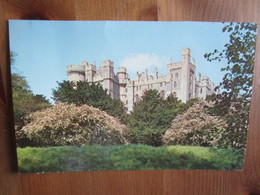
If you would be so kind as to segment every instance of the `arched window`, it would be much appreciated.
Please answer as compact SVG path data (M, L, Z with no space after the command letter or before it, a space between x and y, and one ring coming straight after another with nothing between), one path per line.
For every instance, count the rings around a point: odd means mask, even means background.
M179 73L175 73L175 78L179 78Z

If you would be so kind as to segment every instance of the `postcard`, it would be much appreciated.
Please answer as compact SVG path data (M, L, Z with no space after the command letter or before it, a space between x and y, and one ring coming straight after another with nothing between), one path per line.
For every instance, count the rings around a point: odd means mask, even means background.
M9 28L13 110L19 173L34 173L121 170L197 169L226 170L242 170L245 154L255 57L257 27L255 23L179 22L98 21L53 21L9 20Z

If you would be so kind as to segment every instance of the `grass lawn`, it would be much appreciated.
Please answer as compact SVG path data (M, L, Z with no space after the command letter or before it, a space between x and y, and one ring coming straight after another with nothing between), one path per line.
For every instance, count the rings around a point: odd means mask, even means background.
M53 147L35 148L31 147L23 148L17 148L18 156L18 160L19 172L24 173L62 172L81 171L114 170L144 170L167 169L204 169L227 170L241 170L243 165L243 151L239 150L219 149L202 147L180 146L155 147L143 145L130 145L128 146L87 146L81 147L65 146Z

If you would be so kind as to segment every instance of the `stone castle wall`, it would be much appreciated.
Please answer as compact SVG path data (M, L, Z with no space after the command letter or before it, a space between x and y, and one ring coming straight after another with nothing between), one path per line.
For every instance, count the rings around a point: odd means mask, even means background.
M130 80L125 67L119 67L116 74L114 71L114 63L109 60L104 61L102 66L97 69L95 64L90 64L87 62L83 62L82 65L71 65L67 66L67 70L68 80L73 81L85 81L99 83L106 89L107 89L112 98L121 99L127 107L129 112L133 109L134 103L140 100L145 90L154 89L158 90L162 98L166 98L171 94L177 97L184 102L188 101L189 99L198 97L199 98L205 99L207 95L214 93L215 84L206 76L201 77L200 72L196 78L196 69L195 62L191 62L190 57L190 48L185 48L182 52L182 61L167 64L167 71L166 75L159 75L156 68L153 75L149 75L148 70L144 72L140 73L137 72L135 80Z

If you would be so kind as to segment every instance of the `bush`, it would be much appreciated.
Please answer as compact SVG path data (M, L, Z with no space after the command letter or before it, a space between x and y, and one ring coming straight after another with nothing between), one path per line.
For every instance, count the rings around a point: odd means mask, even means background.
M105 112L93 107L86 105L77 106L73 104L60 103L50 108L30 114L26 119L27 123L21 130L31 139L43 145L73 145L77 146L97 144L104 145L127 144L127 142L124 136L128 132L128 128L124 125L120 123L119 119L117 119L109 115Z
M71 146L52 147L44 148L18 148L18 157L19 171L23 173L32 173L74 171L86 171L109 170L142 170L165 169L207 169L230 170L238 170L242 169L243 163L243 150L234 150L198 147L180 146L156 147L141 145L117 146L99 146L96 145L92 146L75 147Z
M205 146L218 146L219 142L226 127L226 121L222 118L215 116L210 115L209 108L213 106L213 102L208 102L201 100L199 100L183 114L177 116L172 122L171 127L167 130L163 136L163 141L165 145L182 145Z

